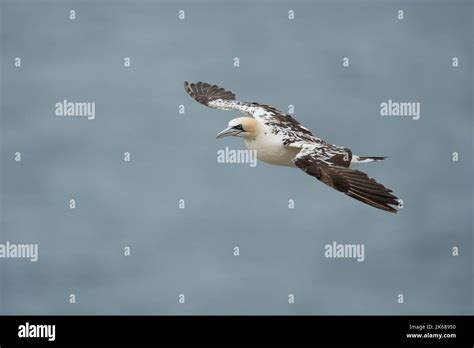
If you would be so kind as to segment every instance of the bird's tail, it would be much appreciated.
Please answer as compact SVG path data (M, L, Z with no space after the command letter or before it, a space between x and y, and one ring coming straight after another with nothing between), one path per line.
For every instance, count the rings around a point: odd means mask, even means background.
M361 156L354 155L352 158L351 163L367 163L379 161L386 159L388 157L380 157L370 156L372 157Z

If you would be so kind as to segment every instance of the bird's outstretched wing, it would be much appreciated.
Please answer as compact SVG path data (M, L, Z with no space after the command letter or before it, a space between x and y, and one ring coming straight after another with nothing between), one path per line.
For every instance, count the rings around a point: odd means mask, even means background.
M284 146L291 146L300 147L299 145L303 143L325 143L320 139L314 137L310 131L304 127L290 115L286 114L271 106L254 102L243 102L235 100L235 94L217 86L202 82L192 83L184 82L184 87L187 93L197 101L202 104L212 108L223 110L233 110L241 112L248 116L252 117L269 126L275 134L281 134L283 139Z
M329 186L343 193L364 203L385 211L396 213L399 202L397 197L392 194L392 191L381 184L370 178L364 173L358 170L351 169L346 166L339 165L338 160L335 162L333 157L323 161L318 153L307 148L300 151L293 160L297 167Z

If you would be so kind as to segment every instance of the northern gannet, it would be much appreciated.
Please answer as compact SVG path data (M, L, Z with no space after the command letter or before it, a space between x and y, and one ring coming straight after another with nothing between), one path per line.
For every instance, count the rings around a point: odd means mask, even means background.
M329 186L351 197L369 205L388 212L396 213L399 202L398 198L392 194L391 190L367 176L364 172L351 168L352 163L366 163L382 160L386 157L365 157L353 155L350 149L330 144L316 137L290 115L282 112L271 106L254 102L245 102L237 101L233 93L217 86L202 82L192 83L184 82L185 91L198 102L211 108L223 110L234 110L243 113L247 117L239 117L231 120L226 128L217 134L217 138L229 136L236 136L243 139L248 149L256 151L258 159L271 164L292 167L297 167Z

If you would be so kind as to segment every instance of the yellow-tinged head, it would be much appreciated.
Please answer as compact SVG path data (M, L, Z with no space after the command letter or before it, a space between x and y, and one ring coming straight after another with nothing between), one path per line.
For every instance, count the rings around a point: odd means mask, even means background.
M240 117L233 119L229 122L228 127L223 130L217 134L216 138L222 138L228 136L236 136L246 138L251 138L255 136L257 132L257 122L255 119L248 117Z

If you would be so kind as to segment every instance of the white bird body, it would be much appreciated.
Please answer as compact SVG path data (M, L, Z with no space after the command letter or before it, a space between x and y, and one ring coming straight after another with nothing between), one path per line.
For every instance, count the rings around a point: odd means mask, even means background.
M293 160L301 149L302 148L288 147L284 146L281 134L273 134L269 126L265 125L258 121L257 122L256 136L249 138L251 139L244 138L245 146L250 150L255 150L258 159L270 164L291 167L296 167L296 166Z
M399 201L390 189L370 178L363 172L350 167L355 163L367 163L381 160L386 157L367 157L353 155L350 149L328 143L314 136L307 128L302 126L292 115L286 114L271 106L254 102L245 102L237 101L233 93L217 86L201 82L189 84L185 82L185 91L198 102L211 108L238 111L246 116L233 119L229 122L227 127L218 134L217 138L229 136L241 137L249 150L255 150L258 159L271 164L290 167L297 167L327 185L359 201L379 209L393 213L397 212Z

